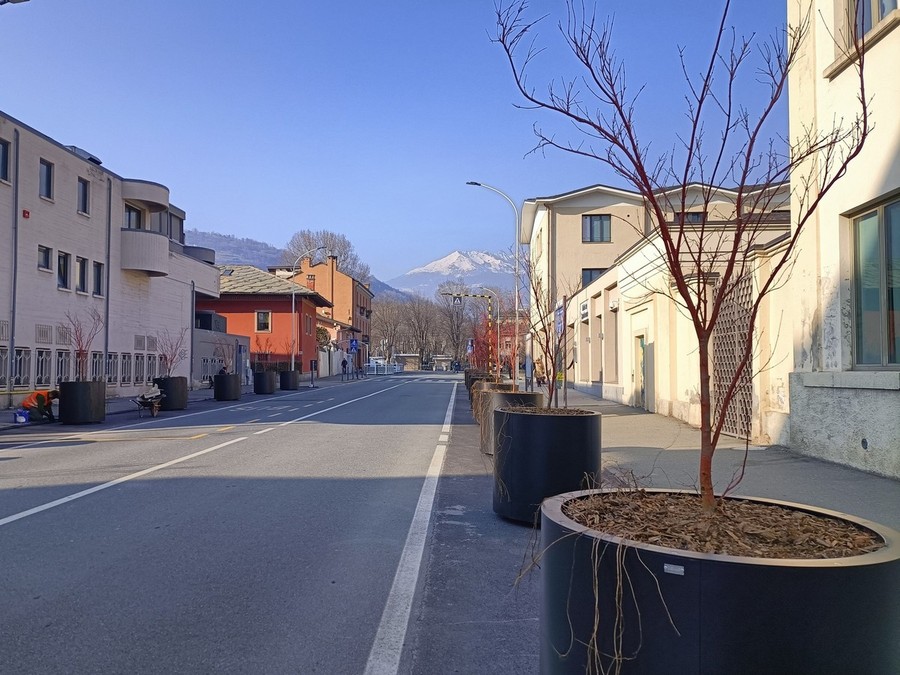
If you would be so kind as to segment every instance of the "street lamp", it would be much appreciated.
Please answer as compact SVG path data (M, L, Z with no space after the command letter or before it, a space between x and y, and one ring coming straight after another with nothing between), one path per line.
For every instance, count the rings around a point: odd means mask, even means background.
M29 0L0 0L0 5L2 5L10 3L17 3L26 2Z
M505 193L497 188L486 184L474 181L467 181L467 185L482 187L496 193L505 198L513 209L515 216L515 244L514 249L515 271L515 288L514 292L515 316L514 350L516 363L511 365L513 369L513 382L516 389L518 389L518 376L519 370L518 365L519 353L518 355L519 315L519 307L520 303L519 294L519 260L520 216L519 211L512 199Z
M296 326L295 303L296 288L292 289L291 298L292 303L291 308L291 347L290 370L294 372L295 364L295 354L297 350L296 339ZM297 257L292 267L291 280L296 287L297 283L295 279L297 266L301 260L316 251L328 249L324 245L309 250Z
M499 382L501 378L500 359L500 308L499 295L494 291L484 286L480 286L481 290L492 294L496 299L496 314L497 318L495 323L496 339L497 346L496 351L497 377L497 381Z

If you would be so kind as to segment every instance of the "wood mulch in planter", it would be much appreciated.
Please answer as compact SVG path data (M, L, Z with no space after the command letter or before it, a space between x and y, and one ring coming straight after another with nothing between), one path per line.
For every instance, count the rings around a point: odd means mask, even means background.
M699 494L654 493L638 490L621 490L572 500L563 505L563 512L578 523L595 530L640 542L696 552L783 559L831 559L861 555L883 548L884 542L875 533L845 521L773 505L737 499L720 500L716 513L709 515L702 514Z
M573 416L583 416L596 414L595 412L587 410L575 408L552 408L531 406L517 405L515 406L507 406L499 409L507 412L511 412L538 415Z

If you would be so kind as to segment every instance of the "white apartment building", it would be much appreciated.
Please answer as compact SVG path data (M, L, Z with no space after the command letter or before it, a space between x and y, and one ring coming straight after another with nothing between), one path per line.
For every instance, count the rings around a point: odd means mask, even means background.
M837 121L852 119L858 112L859 81L853 59L844 53L854 29L865 40L864 65L867 96L871 98L871 134L846 174L828 194L802 234L796 266L791 281L795 306L793 370L790 380L790 446L797 451L885 475L900 477L900 120L900 87L897 71L900 60L900 11L897 0L811 0L801 3L787 2L789 23L797 25L801 12L809 12L811 35L790 78L790 134L797 138L807 127L824 133Z
M184 246L184 212L169 202L169 189L158 183L115 175L91 154L76 147L63 145L0 111L0 355L0 406L13 406L32 390L75 378L73 320L88 328L95 312L103 324L89 348L88 378L107 381L107 396L135 395L164 370L159 349L160 336L183 337L182 357L172 374L191 377L195 296L218 297L218 270L213 266L215 253L208 249Z

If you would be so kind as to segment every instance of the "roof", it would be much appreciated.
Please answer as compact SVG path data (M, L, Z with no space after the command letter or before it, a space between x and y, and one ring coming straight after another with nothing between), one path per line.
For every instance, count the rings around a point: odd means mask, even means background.
M251 265L216 265L220 272L220 296L229 295L284 295L288 296L297 295L305 297L311 301L318 307L332 307L333 305L318 293L302 285L276 276Z

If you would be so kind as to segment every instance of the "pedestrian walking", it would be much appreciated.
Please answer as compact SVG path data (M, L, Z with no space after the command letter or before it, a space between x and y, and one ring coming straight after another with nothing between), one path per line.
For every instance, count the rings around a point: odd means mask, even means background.
M348 363L346 359L347 358L344 358L341 363L342 372L341 381L344 381L345 379L349 379L347 371Z

